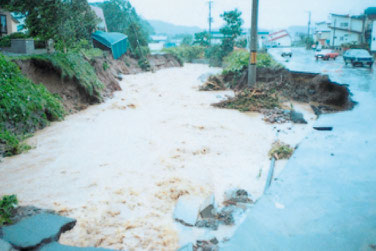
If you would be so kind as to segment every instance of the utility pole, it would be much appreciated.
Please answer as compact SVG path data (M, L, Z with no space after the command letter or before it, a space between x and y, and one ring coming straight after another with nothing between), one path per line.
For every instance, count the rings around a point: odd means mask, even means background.
M209 26L209 45L211 45L212 29L213 18L212 17L212 6L213 0L209 0L209 20L208 18Z
M336 28L336 19L334 16L334 22L333 31L333 35L332 46L334 50L335 44L335 40L336 36L335 38Z
M257 48L258 36L257 38L258 33L257 29L258 23L257 25L258 19L258 4L259 0L252 0L252 6L251 27L250 36L251 34L250 41L250 59L248 69L248 87L250 88L254 86L256 82L256 73L257 53Z
M308 23L307 37L306 42L306 46L308 49L310 34L311 19L311 11L308 11L309 16Z

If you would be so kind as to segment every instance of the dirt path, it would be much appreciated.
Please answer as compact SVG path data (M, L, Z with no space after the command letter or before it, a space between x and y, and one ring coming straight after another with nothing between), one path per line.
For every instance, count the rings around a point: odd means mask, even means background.
M198 92L199 76L210 71L206 65L186 65L185 67L162 70L158 72L127 76L121 85L124 90L116 94L115 98L74 115L39 132L28 141L36 147L28 153L5 159L0 164L0 194L17 194L22 205L32 205L56 210L79 220L73 231L62 236L61 243L79 246L99 246L117 249L140 250L175 250L182 242L172 216L173 209L179 196L183 194L193 194L205 197L211 193L215 193L217 201L221 201L224 191L231 188L245 188L255 199L262 194L269 164L267 154L276 136L276 128L263 122L260 115L249 116L234 110L219 109L209 106L230 92ZM306 132L306 127L293 126L288 135L296 134L293 141L299 142Z

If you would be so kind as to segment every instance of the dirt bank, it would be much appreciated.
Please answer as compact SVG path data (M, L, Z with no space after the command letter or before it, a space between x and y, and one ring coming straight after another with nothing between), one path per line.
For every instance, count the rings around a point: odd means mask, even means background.
M35 83L42 83L51 93L59 95L62 99L64 107L68 113L73 113L86 108L92 104L101 102L100 98L92 95L88 95L87 90L80 85L78 78L63 77L62 70L47 61L36 58L29 59L22 59L16 61L22 72L26 76ZM121 90L119 83L122 75L135 74L143 71L138 65L137 60L125 55L120 60L115 60L109 57L102 58L87 59L94 69L99 80L103 83L104 87L100 97L107 98L112 97L114 92ZM154 70L171 67L180 67L179 63L172 55L150 55L149 59L151 67Z
M255 87L250 90L264 93L273 93L278 96L281 102L292 100L293 101L308 103L314 108L317 113L348 110L353 108L354 103L351 99L351 95L346 85L342 85L331 81L327 75L315 74L289 71L283 68L258 68L257 79L257 83ZM246 95L243 90L247 90L248 71L246 70L239 73L230 73L223 75L212 76L201 88L203 90L222 90L228 88L235 90L242 99ZM234 99L227 101L223 101L219 106L224 106L229 102L233 102Z

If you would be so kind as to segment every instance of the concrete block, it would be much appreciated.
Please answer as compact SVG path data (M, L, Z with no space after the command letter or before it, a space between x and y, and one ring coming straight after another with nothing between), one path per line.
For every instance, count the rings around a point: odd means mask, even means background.
M200 214L203 219L208 218L215 218L217 213L216 211L215 198L214 194L213 194L206 198L206 199L201 205L200 210Z
M194 226L196 223L199 213L200 208L201 200L199 197L191 196L181 196L178 201L174 211L174 219L186 225L190 226Z

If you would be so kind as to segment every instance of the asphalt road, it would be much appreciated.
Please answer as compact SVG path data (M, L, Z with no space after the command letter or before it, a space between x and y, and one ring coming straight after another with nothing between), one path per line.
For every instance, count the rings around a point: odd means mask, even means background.
M275 179L266 194L256 203L243 223L232 238L221 250L355 250L375 250L376 244L376 104L376 75L374 69L348 66L344 65L343 61L340 57L335 61L316 61L313 56L313 52L297 49L293 50L293 57L289 62L285 62L279 55L278 49L274 49L269 52L291 70L323 73L329 75L332 80L342 84L347 84L353 95L352 98L358 103L353 110L334 114L321 115L315 126L333 126L333 131L315 131L302 142L279 177Z

